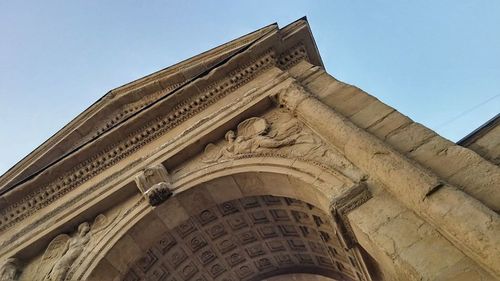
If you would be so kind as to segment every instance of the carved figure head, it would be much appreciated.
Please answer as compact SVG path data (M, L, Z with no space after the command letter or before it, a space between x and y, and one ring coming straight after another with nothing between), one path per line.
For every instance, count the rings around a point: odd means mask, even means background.
M225 139L229 142L231 142L235 140L236 136L235 132L231 130L229 130L225 135Z
M79 232L80 236L82 236L86 235L90 230L90 226L88 222L83 222L85 223L81 223L78 228L78 234Z

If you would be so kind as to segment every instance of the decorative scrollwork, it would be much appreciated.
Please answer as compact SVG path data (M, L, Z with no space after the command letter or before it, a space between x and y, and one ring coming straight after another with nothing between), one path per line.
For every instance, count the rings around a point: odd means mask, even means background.
M64 280L68 271L71 267L74 261L80 256L86 245L90 240L90 226L88 222L84 222L79 225L77 233L71 237L66 234L61 234L51 241L44 254L36 275L42 277L44 281L55 281Z

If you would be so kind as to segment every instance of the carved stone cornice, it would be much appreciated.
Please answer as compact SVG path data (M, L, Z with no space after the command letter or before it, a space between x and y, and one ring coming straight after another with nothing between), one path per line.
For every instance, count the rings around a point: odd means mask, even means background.
M97 129L94 134L89 137L89 139L97 138L98 137L120 122L149 105L153 103L167 94L171 92L180 87L183 83L175 83L162 90L154 92L135 102L129 103L121 107L111 116L103 122L104 124Z
M111 145L105 150L89 158L56 180L32 192L19 201L0 211L0 231L4 230L30 216L38 210L47 206L62 196L126 157L191 117L248 82L261 72L278 64L283 68L289 67L303 59L307 59L307 53L303 45L299 44L282 53L278 58L273 50L269 50L253 61L233 71L223 79L209 85L199 94L177 104L172 111L157 118L122 140L121 142ZM154 97L146 100L144 104L150 104L163 94L158 92Z
M280 29L275 23L189 59L110 91L94 104L78 116L67 125L0 177L0 195L5 194L15 187L31 179L78 148L82 145L95 140L100 136L128 119L131 115L173 91L200 74L211 69L225 60L270 34L274 36L276 51L283 54L278 60L277 64L283 69L287 69L301 59L308 59L311 63L322 66L322 62L315 44L306 19L302 18ZM0 208L5 208L9 200L5 201L0 198ZM249 56L255 57L255 52Z
M92 137L100 134L125 119L126 115L143 107L143 99L155 98L158 93L165 94L180 86L181 84L208 69L232 55L240 49L250 44L265 34L279 29L276 24L272 24L208 51L134 81L110 91L94 104L78 116L48 140L42 144L3 175L0 175L0 194L8 188L50 163L82 141L92 139ZM105 125L94 128L96 121L100 122L104 119ZM72 141L67 141L68 137Z
M372 196L365 183L366 182L362 182L350 189L345 193L338 197L332 202L330 208L331 212L336 222L337 228L341 233L347 248L353 248L357 242L356 237L352 230L352 228L347 217L348 213L364 203L369 200Z
M299 43L286 52L282 53L278 60L278 65L280 68L285 70L290 68L302 60L310 61L306 50L304 44L300 43Z
M178 104L170 111L150 122L118 143L112 145L107 149L89 158L58 179L34 191L19 201L5 208L0 214L0 231L12 226L75 188L114 164L183 122L225 96L239 88L261 72L276 64L276 56L273 50L269 50L253 61L232 72L225 78L208 86L198 94Z
M41 226L47 226L47 222L69 209L81 202L87 202L96 196L102 196L106 193L108 188L121 189L112 186L125 186L135 174L148 165L154 164L151 162L147 162L153 159L159 161L159 157L165 160L166 154L177 153L183 153L178 151L173 153L179 143L185 142L187 138L192 138L192 132L200 132L206 129L210 124L219 120L225 120L228 116L241 111L248 106L252 106L251 104L267 97L266 92L286 79L286 74L282 73L274 77L270 84L262 87L257 90L252 90L247 92L241 97L237 98L214 111L206 117L195 123L178 135L168 140L155 150L144 155L142 157L129 162L121 169L102 179L97 183L90 186L77 195L73 197L40 216L35 223L24 225L20 227L7 239L0 242L0 249L6 249L17 241L20 241L34 231L39 230Z

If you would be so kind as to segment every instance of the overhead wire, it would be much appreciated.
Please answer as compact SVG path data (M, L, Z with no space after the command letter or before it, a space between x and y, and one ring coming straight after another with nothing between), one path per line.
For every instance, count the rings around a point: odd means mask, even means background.
M498 94L494 96L489 98L486 100L466 110L461 112L453 117L444 122L443 122L435 127L435 129L439 129L453 122L471 112L482 106L491 101L499 97L500 97L500 94ZM500 105L499 107L499 112L500 110Z

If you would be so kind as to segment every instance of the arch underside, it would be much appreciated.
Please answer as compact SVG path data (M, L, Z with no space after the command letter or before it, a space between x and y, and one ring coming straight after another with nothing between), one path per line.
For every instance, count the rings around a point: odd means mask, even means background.
M312 273L330 277L336 280L361 280L360 266L352 252L346 250L328 215L311 204L292 198L266 195L246 197L225 202L204 210L191 217L163 235L157 240L132 263L123 280L257 280L283 274L294 273Z

